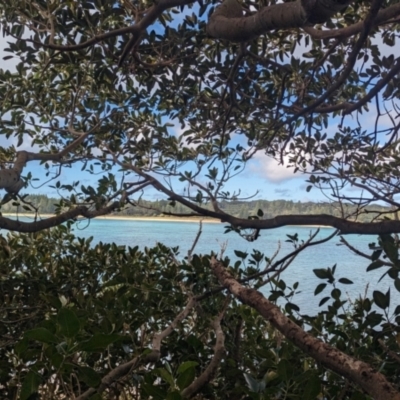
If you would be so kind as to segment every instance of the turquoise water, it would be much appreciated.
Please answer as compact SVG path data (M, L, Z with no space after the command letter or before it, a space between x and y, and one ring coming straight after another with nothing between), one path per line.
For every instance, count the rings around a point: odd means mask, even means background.
M355 255L345 246L341 245L339 236L334 238L323 244L308 248L298 256L281 277L289 285L299 281L298 293L295 298L295 302L301 306L301 312L307 312L316 311L320 299L330 294L331 289L326 288L322 294L314 297L314 289L320 283L325 282L316 277L312 271L316 268L327 268L337 264L335 278L345 277L353 281L354 285L345 285L338 283L338 288L352 300L364 294L369 283L368 292L371 296L373 290L377 289L385 293L391 287L392 298L391 307L393 311L399 300L391 278L384 278L379 284L378 281L385 269L381 269L367 273L368 260ZM185 256L191 247L199 229L199 224L194 222L166 222L150 221L101 219L97 220L79 222L74 229L74 233L78 236L85 237L94 236L94 242L115 242L122 245L145 247L151 247L160 242L170 247L179 246L181 258ZM226 224L203 223L202 233L195 249L194 253L208 254L212 251L219 254L222 247L226 248L225 255L236 261L234 250L251 253L254 248L260 251L270 258L280 248L279 254L275 260L279 259L293 250L293 244L285 242L288 234L292 235L297 233L300 240L307 240L311 232L315 232L316 228L304 227L287 227L261 232L261 237L254 242L248 242L233 232L224 234ZM378 240L373 236L348 235L345 239L360 250L369 255L368 243ZM321 228L317 238L321 239L328 236L334 231L330 228Z

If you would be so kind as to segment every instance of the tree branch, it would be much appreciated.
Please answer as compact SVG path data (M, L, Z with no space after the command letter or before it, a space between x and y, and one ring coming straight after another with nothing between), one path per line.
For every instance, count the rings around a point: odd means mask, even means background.
M194 396L197 392L213 379L217 371L221 361L225 353L225 347L224 342L225 336L221 327L221 321L225 312L226 306L225 308L217 317L215 317L212 323L216 336L216 342L214 348L214 354L210 362L207 367L198 378L193 381L189 386L182 391L182 396L186 398L190 398ZM226 305L227 306L228 302L227 301Z
M10 193L18 193L24 186L24 182L19 178L28 161L61 161L64 156L65 156L75 149L91 134L101 125L97 123L93 128L86 132L81 133L75 131L71 126L68 130L73 134L78 137L58 153L36 153L24 151L18 152L13 168L0 170L0 189L4 189Z
M400 233L400 221L392 220L387 220L376 222L364 223L352 221L326 214L310 215L282 215L267 219L243 219L232 216L228 214L217 212L200 207L169 189L154 177L148 174L131 164L123 163L114 157L114 161L119 165L124 168L132 170L145 179L156 189L166 194L171 200L175 200L191 209L199 215L205 216L218 219L240 229L254 229L258 230L273 229L289 225L296 226L308 225L329 226L338 229L340 235L349 234L378 235L383 234Z
M241 7L237 0L225 0L214 12L211 16L207 25L207 33L211 36L218 39L224 39L235 42L245 42L261 35L275 29L281 29L298 28L303 27L309 24L323 23L330 19L335 14L343 10L350 4L352 0L346 1L324 0L299 0L289 3L277 4L265 7L257 13L249 16L243 17Z
M46 229L60 225L65 222L72 220L80 216L90 219L100 216L109 214L113 211L121 206L121 201L117 201L109 205L96 210L92 210L85 206L78 206L56 216L33 222L25 222L0 216L0 229L4 229L12 231L27 233L37 232Z
M304 31L314 38L317 39L342 38L350 37L355 35L363 30L363 20L357 23L344 28L333 30L320 30L310 27L303 27ZM394 18L400 15L400 3L399 3L379 11L375 19L373 26L383 25L387 23Z
M159 360L161 351L161 344L162 340L172 333L178 324L186 318L191 310L196 305L196 300L191 296L184 310L181 311L174 319L167 328L161 332L154 335L152 343L152 351L144 356L139 356L130 361L120 365L113 369L106 375L102 379L101 384L96 388L90 388L75 400L85 400L90 398L96 393L100 394L120 379L126 376L131 371L138 367L140 365L157 362Z
M212 270L219 280L221 284L227 288L231 293L243 303L248 305L256 310L291 342L310 356L327 368L359 385L362 389L376 400L400 400L400 393L386 379L383 375L376 371L367 363L360 361L317 339L308 333L281 312L278 307L267 300L261 293L254 289L246 288L240 284L227 272L222 263L212 258L210 264Z

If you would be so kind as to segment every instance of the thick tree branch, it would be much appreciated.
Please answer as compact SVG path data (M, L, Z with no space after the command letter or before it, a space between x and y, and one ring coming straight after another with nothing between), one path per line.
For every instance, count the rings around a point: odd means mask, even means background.
M230 224L235 227L243 229L256 229L260 230L271 229L287 226L301 226L308 225L329 226L338 229L340 235L349 234L377 235L382 234L400 233L400 221L392 220L387 220L376 222L365 223L352 221L326 214L310 215L282 215L267 219L243 219L232 216L228 214L217 212L200 207L169 189L154 177L148 174L131 164L121 162L114 156L114 161L123 168L132 170L145 179L156 189L164 193L172 200L174 200L188 207L199 215L214 218Z
M244 42L254 38L275 29L286 29L303 27L310 24L322 23L328 20L335 14L343 10L350 4L352 0L299 0L292 2L267 6L260 11L250 16L243 17L241 7L237 0L225 0L215 11L211 16L207 26L207 33L214 38L223 39L235 42Z
M76 136L77 135L78 137L58 153L36 153L24 151L18 152L13 168L0 170L0 189L4 189L10 193L18 193L24 185L24 182L19 178L28 161L50 161L59 162L68 154L74 150L91 134L100 126L97 123L93 128L88 131L83 133L77 132L70 127L68 130Z
M116 201L110 205L96 210L92 210L85 206L78 206L56 216L33 222L25 222L0 216L0 229L3 229L25 233L29 233L36 232L63 224L65 222L75 219L80 216L90 219L100 216L109 214L121 206L121 201Z
M290 259L294 259L299 254L307 248L313 246L319 245L328 241L337 235L337 231L334 232L329 236L317 241L313 242L312 241L316 236L318 232L318 229L306 242L298 247L293 251L286 255L282 258L263 270L241 279L237 282L242 283L247 283L254 280L266 275L272 272L280 271L282 269L281 265L288 262ZM196 296L196 300L199 302L211 296L224 290L224 286L219 286L208 291L200 295Z
M319 340L306 332L299 326L280 311L279 308L267 300L261 293L254 289L246 288L240 284L227 272L222 263L213 258L209 264L222 285L226 287L229 291L243 303L248 305L256 310L273 326L295 345L322 365L356 384L376 400L400 400L400 393L386 379L383 375L376 371L368 364L358 360Z

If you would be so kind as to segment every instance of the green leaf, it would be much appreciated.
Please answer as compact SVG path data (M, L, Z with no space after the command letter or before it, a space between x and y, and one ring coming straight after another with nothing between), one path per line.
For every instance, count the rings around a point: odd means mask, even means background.
M277 368L277 372L279 376L282 380L287 381L292 377L294 371L293 370L293 366L289 361L285 359L281 359L278 364Z
M304 392L302 398L304 400L315 400L321 391L321 383L319 377L315 375L312 375L307 381L306 386L305 384Z
M391 262L396 263L397 263L398 259L398 248L392 236L388 234L383 234L385 235L380 235L380 241L384 251L387 256L390 260Z
M380 260L377 260L373 262L367 267L368 268L365 270L370 271L383 267L381 266L384 266L384 263Z
M372 253L371 260L374 261L378 260L382 253L382 250L380 249L378 250L376 250Z
M199 365L198 362L192 361L187 361L183 363L178 367L177 373L178 375L182 373L188 369L190 368L194 368Z
M299 312L300 310L299 306L293 303L289 302L287 304L286 302L285 309L288 313L289 312L293 310Z
M330 301L330 297L325 297L319 302L319 306L321 306L327 302L329 299Z
M61 308L58 314L58 321L60 328L60 333L65 336L71 338L75 336L80 330L80 325L79 320L76 315L71 309L67 308Z
M382 319L382 315L377 313L376 311L373 311L367 315L366 318L366 322L372 327L377 325L381 323Z
M323 291L327 285L326 283L322 283L320 284L316 287L316 288L314 292L314 295L317 295Z
M337 300L339 299L341 295L341 291L338 289L336 288L332 290L331 294L332 298L335 298L333 299Z
M142 385L142 387L143 389L148 396L152 396L155 400L163 400L166 398L167 392L167 391L159 387L155 386L151 384L146 383Z
M169 372L164 368L159 368L155 370L156 373L173 388L175 385L174 379L170 372Z
M23 381L22 385L19 399L22 400L28 400L31 395L35 393L37 393L41 379L39 374L33 371L29 371L24 380Z
M90 397L90 400L103 400L103 397L98 393L95 394Z
M115 342L119 339L120 339L120 335L116 334L95 334L88 340L84 342L79 345L79 350L89 352L94 352L103 351L111 344Z
M235 255L240 258L245 259L248 255L249 254L241 251L235 250L234 251Z
M28 339L35 340L44 343L57 343L57 339L50 331L45 328L41 327L40 327L25 332L24 337Z
M394 281L395 288L400 292L400 278L396 278Z
M171 391L173 392L169 392L166 398L166 400L181 400L183 399L181 395L178 391Z
M14 349L16 353L20 358L24 352L28 349L28 339L26 338L26 334L25 334L23 339L21 340L15 345Z
M343 284L353 284L353 281L350 280L346 278L340 278L338 281Z
M101 381L101 376L95 371L91 368L87 367L79 367L79 379L81 380L89 386L94 388L100 385Z
M331 276L327 269L313 269L314 274L320 279L329 279Z
M390 301L390 288L386 294L384 294L377 290L373 292L373 297L375 304L379 307L383 309L387 309L385 308L389 307Z
M182 372L181 372L176 381L177 384L180 389L183 390L193 382L195 378L195 369L193 366L186 369Z

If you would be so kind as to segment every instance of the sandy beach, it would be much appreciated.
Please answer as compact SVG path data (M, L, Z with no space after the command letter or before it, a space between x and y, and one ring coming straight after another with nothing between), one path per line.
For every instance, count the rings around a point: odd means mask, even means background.
M208 219L196 218L192 218L166 217L136 217L122 216L109 215L105 216L96 217L96 219L122 220L139 221L144 221L167 222L182 222L193 223L193 222L197 223L201 221L204 223L221 223L221 220L206 218Z

